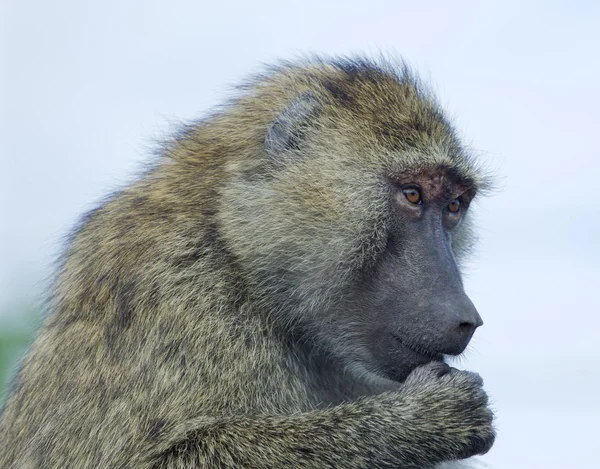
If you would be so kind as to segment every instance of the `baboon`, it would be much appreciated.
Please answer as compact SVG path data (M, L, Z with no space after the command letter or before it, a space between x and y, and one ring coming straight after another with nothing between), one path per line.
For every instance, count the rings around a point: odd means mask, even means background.
M59 265L44 324L21 365L7 398L0 428L0 468L285 468L430 468L447 461L456 461L489 451L494 439L493 418L479 375L448 367L443 357L462 353L482 320L464 291L458 266L471 244L467 209L475 196L488 186L488 178L463 144L430 91L402 61L357 58L311 59L281 63L248 81L231 102L184 129L165 145L154 167L85 216L73 234Z

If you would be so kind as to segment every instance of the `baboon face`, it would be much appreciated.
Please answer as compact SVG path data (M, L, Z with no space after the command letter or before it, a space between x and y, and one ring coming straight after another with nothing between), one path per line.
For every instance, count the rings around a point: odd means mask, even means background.
M332 79L327 70L311 72L306 81L317 80L313 90L295 94L282 84L285 106L269 125L260 156L230 167L235 180L225 191L222 225L229 244L266 306L286 325L296 325L308 342L337 356L355 372L402 382L414 367L464 350L482 320L465 293L455 259L469 243L469 231L464 219L476 191L485 186L485 178L479 173L435 102L422 92L408 74L400 80L382 72L366 75L336 70Z
M270 298L278 300L287 314L296 314L294 319L286 315L283 319L289 324L296 319L312 343L339 357L359 375L403 381L414 368L433 360L443 360L443 354L453 355L462 353L482 320L464 290L453 247L457 238L465 235L463 224L475 191L474 185L452 168L437 164L397 172L375 171L367 173L344 172L344 162L337 171L325 168L326 163L304 160L306 179L301 179L296 168L289 168L297 183L287 182L288 168L283 169L272 184L288 194L273 190L264 191L263 211L272 219L279 217L276 224L254 222L246 231L245 243L260 240L251 247L253 256L260 250L257 266L265 270L263 285L276 286L269 293ZM332 201L339 204L336 211L321 206ZM314 167L325 167L320 173ZM345 192L348 201L341 200ZM318 217L310 210L318 211Z
M431 168L427 171L412 174L408 172L394 176L391 180L388 241L384 251L370 269L361 275L349 294L346 312L349 321L356 329L352 335L364 338L363 366L373 372L395 380L403 380L413 368L433 360L442 360L444 354L454 355L463 352L477 327L482 325L481 317L465 293L451 246L452 236L460 225L474 194L473 189L467 181L461 181L453 172L440 168Z

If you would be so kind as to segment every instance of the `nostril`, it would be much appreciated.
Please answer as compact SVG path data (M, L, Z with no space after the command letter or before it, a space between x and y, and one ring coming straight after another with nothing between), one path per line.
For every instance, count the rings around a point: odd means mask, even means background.
M466 320L459 322L458 329L460 331L463 333L472 333L479 327L483 325L483 321L481 319L479 315L477 315L477 318Z
M479 326L471 322L461 322L458 327L459 331L462 333L466 334L470 334L474 332L474 330Z

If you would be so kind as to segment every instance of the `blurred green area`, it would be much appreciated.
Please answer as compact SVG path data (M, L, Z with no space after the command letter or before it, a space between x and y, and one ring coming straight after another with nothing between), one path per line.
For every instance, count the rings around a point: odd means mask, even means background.
M4 399L8 384L18 365L20 359L26 351L33 338L33 336L39 325L41 315L39 309L28 305L11 306L8 310L0 311L0 404Z

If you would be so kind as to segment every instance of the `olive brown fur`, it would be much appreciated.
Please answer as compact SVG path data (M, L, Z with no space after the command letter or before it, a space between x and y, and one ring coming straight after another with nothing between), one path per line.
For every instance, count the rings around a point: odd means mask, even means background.
M487 452L495 439L491 412L478 374L448 368L442 356L462 352L481 319L463 291L458 266L473 241L467 208L471 199L485 188L488 181L431 94L402 62L356 58L331 60L313 59L276 65L240 88L239 96L203 120L188 126L164 146L160 159L145 175L85 216L70 241L57 272L46 320L17 373L0 421L0 468L117 468L428 468ZM416 187L423 199L412 205L404 196L407 187ZM448 212L449 200L461 201L461 215Z

